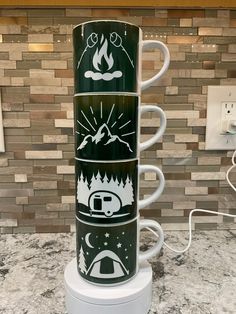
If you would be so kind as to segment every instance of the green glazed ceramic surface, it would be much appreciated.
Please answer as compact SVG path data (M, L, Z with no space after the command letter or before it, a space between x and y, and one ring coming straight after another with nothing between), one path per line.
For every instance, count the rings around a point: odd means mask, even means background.
M139 46L139 29L137 26L123 22L109 21L94 21L76 26L73 31L74 60L75 94L79 93L94 92L113 92L117 91L124 92L137 92L138 88L138 71L139 66L138 62Z
M76 221L77 237L77 266L79 274L85 279L93 283L96 283L102 285L112 285L124 282L128 280L136 274L137 268L137 219L129 223L116 226L102 226L86 224L77 219Z
M138 161L136 160L121 162L108 162L104 163L94 162L89 162L80 160L76 160L76 214L81 220L94 223L115 223L127 221L137 216L138 179Z
M139 101L137 96L107 95L88 95L86 96L78 96L74 97L75 131L75 154L77 158L97 160L116 160L136 158L137 156L137 143L139 136L139 125L138 111Z

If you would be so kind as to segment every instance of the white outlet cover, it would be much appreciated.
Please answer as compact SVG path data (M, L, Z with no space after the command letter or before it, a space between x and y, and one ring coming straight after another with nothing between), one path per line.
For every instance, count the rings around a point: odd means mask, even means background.
M236 86L208 86L207 114L206 133L206 144L205 146L206 150L236 150L236 135L226 134L222 134L222 104L229 102L236 103ZM232 115L232 120L236 120L236 116Z

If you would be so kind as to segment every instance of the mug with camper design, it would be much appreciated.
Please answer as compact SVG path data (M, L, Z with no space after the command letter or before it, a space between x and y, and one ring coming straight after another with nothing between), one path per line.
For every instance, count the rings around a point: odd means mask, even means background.
M154 256L159 253L164 241L164 235L161 227L156 221L147 219L140 220L139 217L122 224L102 225L92 224L86 223L77 218L76 221L76 227L77 233L76 237L77 255L77 268L80 275L86 280L92 283L105 286L110 285L115 285L124 283L131 279L137 274L140 263ZM157 232L159 236L157 240L153 246L144 252L139 252L139 246L140 230L148 227L151 228Z
M161 194L164 188L165 180L162 171L157 167L150 165L138 165L138 159L115 162L108 161L104 162L80 160L76 159L76 215L80 220L94 223L111 224L123 222L130 220L137 217L139 209L141 209L155 201ZM156 190L147 198L139 200L139 191L138 187L139 175L147 172L152 172L156 174L159 180Z
M166 71L169 65L170 59L168 48L162 42L153 40L142 40L142 30L138 26L125 22L113 20L98 20L84 23L77 25L73 30L74 62L75 94L82 93L105 92L115 92L136 93L140 94L141 90L145 89L162 76ZM149 48L157 48L164 54L164 62L162 67L156 75L146 81L141 81L141 72L142 50Z
M76 157L81 159L106 160L120 160L137 158L140 151L146 149L158 141L165 131L166 125L166 118L164 113L160 107L151 105L140 106L139 96L127 95L121 95L109 94L103 95L99 94L93 95L79 95L74 97L75 133L75 153ZM140 115L147 112L157 114L160 118L160 126L152 137L144 142L139 143L140 131Z

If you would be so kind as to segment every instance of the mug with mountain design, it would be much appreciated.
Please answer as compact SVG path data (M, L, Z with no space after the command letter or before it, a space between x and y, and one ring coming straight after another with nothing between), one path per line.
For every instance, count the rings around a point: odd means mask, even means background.
M140 151L146 149L158 141L165 131L166 125L166 118L164 112L160 107L151 105L140 106L140 96L108 94L105 95L97 94L95 95L79 95L74 97L75 135L75 154L77 158L90 160L119 160L130 159L138 157ZM160 126L152 137L144 142L140 143L140 116L147 112L152 113L157 113L160 118Z
M115 92L136 93L140 94L141 90L145 89L162 76L166 71L169 65L170 59L168 48L162 42L153 40L142 41L142 30L137 26L126 22L114 20L98 20L84 23L77 25L73 30L74 60L74 78L75 94L82 93L105 92ZM162 67L156 75L145 81L141 81L141 72L142 50L148 48L157 48L164 54L164 62Z
M76 158L76 215L80 220L93 223L110 224L125 222L134 218L139 214L139 210L147 206L159 198L164 188L165 180L162 171L157 167L150 165L139 165L137 159L116 162L108 161L104 162L80 160ZM156 190L147 198L139 200L139 175L147 172L154 172L158 178Z
M76 221L76 228L77 232L76 236L77 256L77 268L80 275L87 281L91 283L105 286L110 285L116 285L124 283L131 279L137 274L140 263L154 256L159 253L164 241L164 235L161 227L156 221L147 219L140 220L138 216L135 219L121 224L104 225L90 224L84 222L77 218ZM148 227L151 228L157 232L159 236L154 245L144 252L140 252L139 247L140 230Z

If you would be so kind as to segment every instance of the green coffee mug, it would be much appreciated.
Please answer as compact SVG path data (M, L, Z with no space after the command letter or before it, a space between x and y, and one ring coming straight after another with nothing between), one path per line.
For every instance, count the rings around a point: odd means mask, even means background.
M80 159L101 160L120 160L137 158L140 150L146 149L158 141L165 131L166 125L166 118L164 112L160 107L151 105L140 106L139 96L106 94L105 95L98 94L94 95L79 95L74 97L75 135L75 156ZM152 112L157 113L160 118L160 125L154 135L145 142L139 143L140 135L140 115L147 112Z
M103 225L89 224L81 221L77 217L76 222L77 264L77 268L80 275L86 280L92 283L100 285L115 285L123 283L129 280L137 274L140 263L154 256L159 253L164 241L164 235L161 227L156 221L143 219L142 221L138 217L123 224ZM147 250L143 252L139 252L139 246L140 230L147 227L152 228L158 233L159 237L155 243Z
M74 78L75 94L81 93L104 92L115 92L136 93L140 94L140 91L148 87L165 73L169 65L170 59L168 48L161 42L152 40L142 41L142 30L138 26L125 22L113 20L103 20L101 21L93 21L80 24L73 29L74 61ZM145 81L141 81L141 68L142 50L148 48L157 48L164 54L164 62L162 67L156 75Z
M76 159L76 215L80 220L95 223L102 223L108 224L124 222L132 219L139 215L139 210L157 200L164 188L165 180L162 171L157 167L150 165L138 165L138 159L113 162L109 161L103 162L80 160ZM147 198L139 201L139 189L138 185L139 179L139 174L149 172L155 173L158 179L156 188L152 194Z

